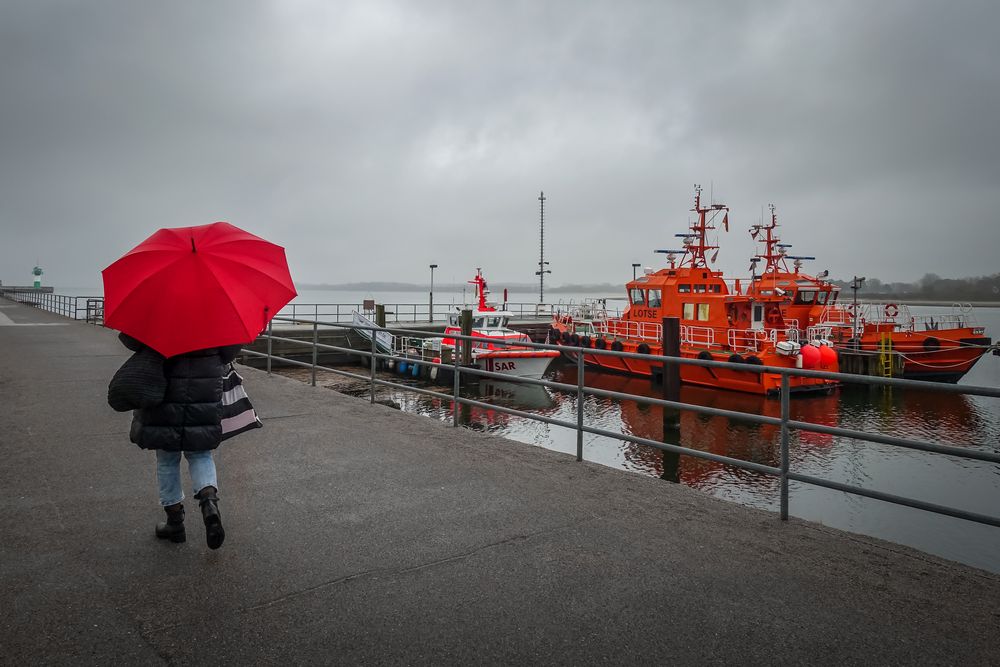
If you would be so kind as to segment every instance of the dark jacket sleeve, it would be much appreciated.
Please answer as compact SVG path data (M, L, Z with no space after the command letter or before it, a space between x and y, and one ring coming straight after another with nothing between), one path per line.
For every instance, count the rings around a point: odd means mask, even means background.
M222 363L224 366L230 363L238 356L241 349L242 349L242 345L234 345L220 348L220 355Z
M119 333L119 339L125 347L134 352L138 352L147 346L141 342L125 333Z
M167 379L164 373L164 357L148 347L142 346L140 350L134 353L117 371L108 386L108 403L115 410L121 412L130 410L155 407L163 402L167 389Z

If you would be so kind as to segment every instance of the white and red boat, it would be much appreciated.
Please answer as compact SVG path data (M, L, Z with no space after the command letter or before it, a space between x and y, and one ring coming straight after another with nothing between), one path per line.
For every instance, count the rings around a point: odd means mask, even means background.
M553 361L561 354L557 351L532 348L517 343L531 342L527 334L509 328L511 313L505 310L499 310L487 300L489 290L481 269L477 268L477 276L470 283L476 286L477 303L473 310L471 335L476 338L488 338L493 340L472 343L472 362L481 370L518 377L541 378ZM444 337L440 341L441 347L455 348L455 334L462 334L458 312L449 315Z

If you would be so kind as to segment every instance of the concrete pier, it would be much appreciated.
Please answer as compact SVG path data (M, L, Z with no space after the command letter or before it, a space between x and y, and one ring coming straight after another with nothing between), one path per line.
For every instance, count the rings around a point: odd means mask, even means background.
M0 610L0 661L6 664L288 664L526 664L997 664L1000 660L1000 577L896 545L715 500L697 491L401 412L249 368L240 370L266 426L223 444L218 454L221 506L228 537L220 551L207 550L196 507L188 500L188 542L176 545L157 541L151 530L162 514L157 505L152 455L127 442L129 415L112 412L105 402L107 381L128 355L113 332L0 299L0 380Z

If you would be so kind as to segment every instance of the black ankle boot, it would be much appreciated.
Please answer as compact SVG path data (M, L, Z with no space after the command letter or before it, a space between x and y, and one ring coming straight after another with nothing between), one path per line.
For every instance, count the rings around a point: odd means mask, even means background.
M184 524L184 506L179 503L175 505L164 507L167 517L166 522L157 524L155 531L156 536L161 539L168 539L172 542L177 543L181 543L186 541L186 536Z
M207 546L211 549L216 549L221 546L225 538L225 532L222 524L218 506L217 490L210 486L201 490L195 496L199 501L206 529L206 538Z

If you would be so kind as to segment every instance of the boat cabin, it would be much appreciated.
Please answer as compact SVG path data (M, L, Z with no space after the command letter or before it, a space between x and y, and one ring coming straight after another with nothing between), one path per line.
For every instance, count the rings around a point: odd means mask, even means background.
M678 317L683 326L728 329L762 330L766 327L782 324L781 307L787 301L779 295L752 297L744 295L731 294L721 272L700 268L681 268L664 269L629 282L627 288L629 304L621 319L659 323L665 317Z
M511 315L510 311L474 311L472 321L472 330L483 329L497 330L507 328ZM453 313L448 315L448 328L454 327L460 328L460 313Z

